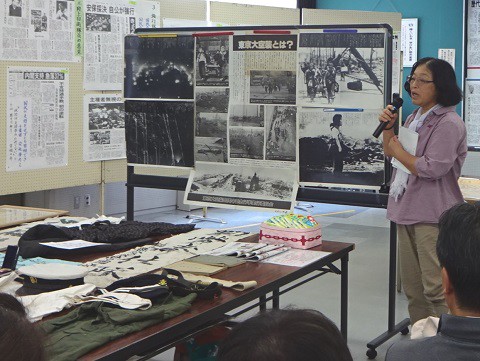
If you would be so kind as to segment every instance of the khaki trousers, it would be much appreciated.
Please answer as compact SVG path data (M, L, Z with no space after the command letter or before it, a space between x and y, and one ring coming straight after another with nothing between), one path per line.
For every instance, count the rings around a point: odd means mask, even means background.
M436 244L439 230L437 224L416 224L412 225L397 225L398 235L400 269L402 284L409 303L408 308L412 326L418 320L431 316L439 317L442 313L448 313L449 309L445 302L441 276L441 268L436 253Z

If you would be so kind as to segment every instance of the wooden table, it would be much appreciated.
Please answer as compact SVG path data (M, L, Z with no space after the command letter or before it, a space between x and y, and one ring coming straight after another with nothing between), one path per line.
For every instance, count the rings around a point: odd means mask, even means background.
M354 244L324 241L322 245L311 249L317 251L332 252L329 255L304 267L292 267L256 262L250 262L222 271L213 277L233 281L241 281L256 280L258 284L256 288L241 292L223 288L222 296L213 300L195 300L190 310L178 316L116 340L94 350L80 358L80 360L123 360L135 355L147 355L145 359L171 348L177 343L185 339L207 327L218 323L226 319L226 313L243 306L252 301L259 300L255 305L243 308L236 316L255 307L266 308L267 302L272 301L273 308L279 308L279 296L326 273L335 273L341 276L341 323L340 327L343 337L347 339L348 293L348 264L349 254L354 248ZM336 267L333 262L340 260L340 268ZM299 279L308 275L307 279Z

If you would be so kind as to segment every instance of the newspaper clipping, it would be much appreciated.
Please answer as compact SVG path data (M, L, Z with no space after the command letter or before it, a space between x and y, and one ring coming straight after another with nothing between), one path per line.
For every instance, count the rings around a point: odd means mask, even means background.
M467 67L467 78L480 78L480 8L480 3L476 1L470 1L468 7L467 30L468 34L467 49L466 59Z
M381 140L374 138L371 133L378 123L378 115L381 110L377 110L350 112L341 112L310 108L299 112L299 148L300 182L307 185L320 185L324 183L330 183L348 185L357 185L377 187L384 182L384 158Z
M232 58L230 59L231 101L235 103L276 104L296 104L296 90L295 90L297 39L297 35L238 35L233 37L232 46Z
M467 79L465 83L465 120L467 131L467 142L468 146L480 147L480 79L472 80Z
M299 39L297 89L297 105L326 107L325 106L349 108L379 109L383 106L384 98L384 63L385 59L384 48L385 38L384 33L344 33L301 33Z
M68 133L69 97L69 80L68 69L62 68L37 68L9 67L7 83L7 117L6 136L7 146L6 171L14 171L56 167L67 165L68 153L67 137Z
M0 30L2 45L0 49L0 59L7 60L50 61L79 61L79 58L74 56L75 2L71 0L39 0L35 1L19 0L6 0L1 8L1 21Z
M184 198L185 203L202 205L214 203L226 208L249 209L288 210L292 210L294 205L298 187L296 181L295 169L268 168L263 166L240 167L228 164L216 164L197 162L194 170L191 171Z
M96 161L126 158L125 135L125 116L124 105L122 97L117 94L98 94L94 95L86 95L84 99L84 161Z
M150 1L133 2L126 0L85 0L84 57L84 89L89 90L122 90L124 61L123 44L125 35L133 33L136 28L152 28L159 27L160 6L158 2Z

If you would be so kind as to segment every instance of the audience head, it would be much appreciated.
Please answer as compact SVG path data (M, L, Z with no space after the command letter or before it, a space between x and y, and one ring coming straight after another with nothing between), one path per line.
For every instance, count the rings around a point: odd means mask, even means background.
M439 234L437 244L437 253L440 264L442 267L442 275L444 280L445 296L450 308L455 315L458 310L480 314L480 207L466 203L462 203L454 206L445 212L441 217L439 221Z
M44 339L42 333L38 330L36 326L27 319L25 310L22 304L12 296L6 294L0 293L0 356L1 360L10 361L42 361L46 360L43 343Z
M352 357L345 341L335 324L318 311L312 310L305 310L286 309L282 310L274 310L263 312L237 325L220 346L217 361L254 361L258 360L267 361L351 361Z
M0 309L16 312L19 315L25 317L27 316L26 311L22 303L15 297L9 294L4 293L0 293Z

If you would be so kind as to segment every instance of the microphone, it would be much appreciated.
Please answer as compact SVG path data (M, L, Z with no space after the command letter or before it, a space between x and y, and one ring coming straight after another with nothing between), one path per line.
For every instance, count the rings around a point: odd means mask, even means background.
M393 99L393 101L389 104L393 106L393 110L392 108L391 111L393 114L397 113L399 108L403 105L403 100L401 97L397 97ZM386 127L388 123L389 122L384 122L380 121L380 123L377 127L373 134L373 135L377 139Z

